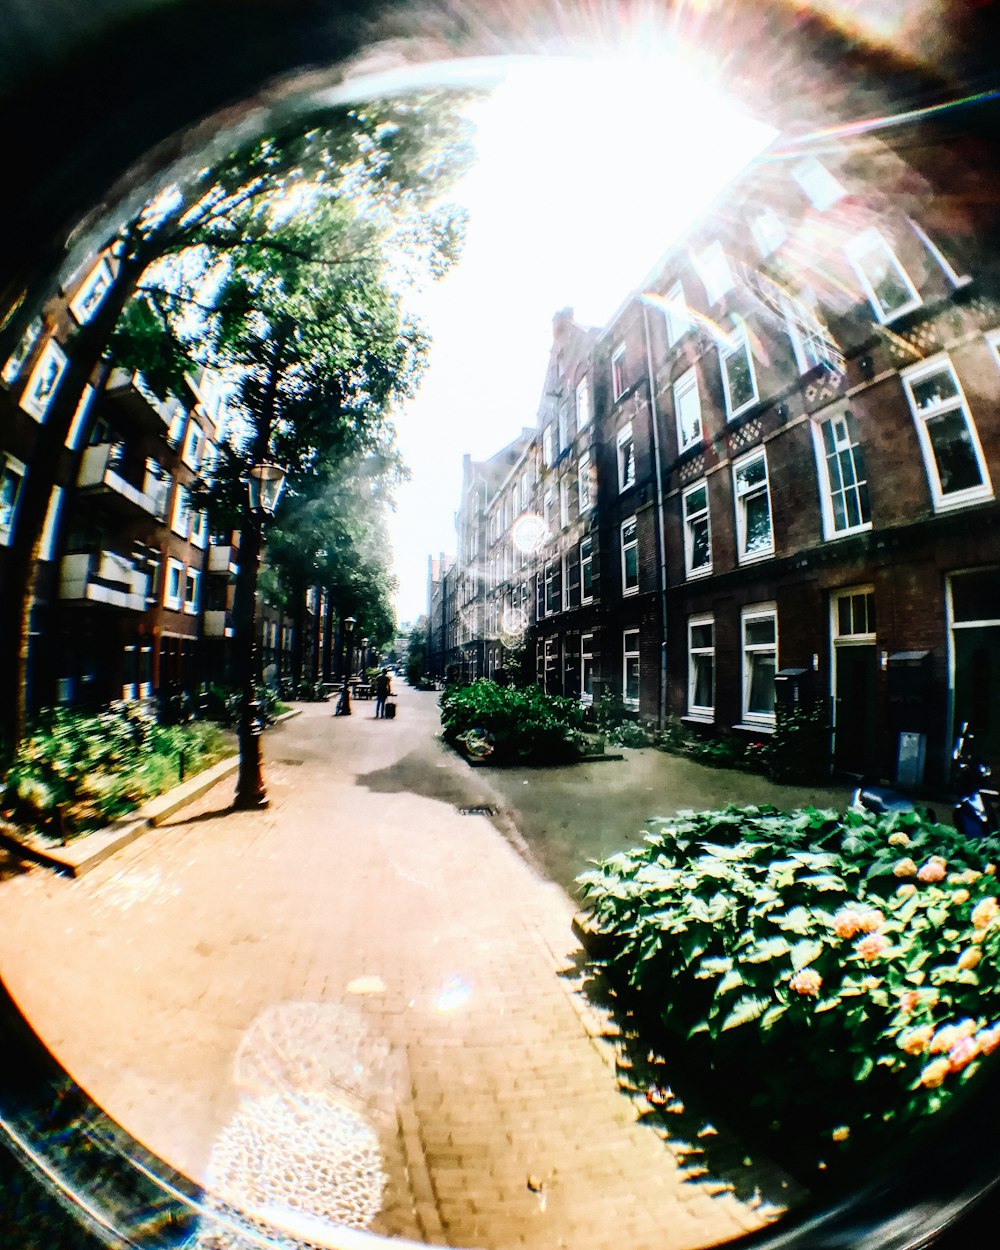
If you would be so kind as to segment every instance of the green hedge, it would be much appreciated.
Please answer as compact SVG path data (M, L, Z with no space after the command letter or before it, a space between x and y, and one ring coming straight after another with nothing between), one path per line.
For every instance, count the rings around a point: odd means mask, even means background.
M591 746L584 731L584 709L577 700L545 694L536 684L521 688L503 687L488 679L481 679L464 686L449 686L440 698L441 715L445 738L471 755L502 763L522 761L539 764L569 762L580 758Z
M719 1079L717 1088L786 1142L847 1155L852 1145L917 1122L957 1093L1000 1042L1000 906L994 865L1000 849L995 838L971 846L953 829L908 813L877 818L861 810L780 812L775 809L749 807L680 815L669 822L654 822L641 846L609 858L579 879L600 931L609 938L609 970L627 992L654 1046L688 1039Z
M173 787L185 775L200 771L231 752L223 733L214 725L196 722L185 725L162 727L136 704L118 703L93 716L58 707L45 712L17 751L3 788L3 812L6 817L58 838L68 838L99 828L139 807L144 801Z

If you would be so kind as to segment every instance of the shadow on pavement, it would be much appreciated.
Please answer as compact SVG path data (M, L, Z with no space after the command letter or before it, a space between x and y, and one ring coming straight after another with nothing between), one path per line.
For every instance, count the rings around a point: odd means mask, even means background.
M459 806L482 799L482 786L475 783L474 774L465 775L457 770L457 761L445 757L443 751L431 752L417 749L386 767L356 776L357 783L375 793L411 793L455 806Z

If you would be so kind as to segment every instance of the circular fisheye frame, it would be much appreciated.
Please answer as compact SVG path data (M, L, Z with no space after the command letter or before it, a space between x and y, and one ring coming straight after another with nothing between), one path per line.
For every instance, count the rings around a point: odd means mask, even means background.
M1000 323L994 6L893 4L521 0L496 12L484 0L0 1L0 92L7 172L0 225L0 1021L0 1241L11 1246L131 1246L207 1250L428 1245L692 1250L732 1242L764 1248L963 1246L995 1225L1000 1031L1000 799L990 783L1000 757Z

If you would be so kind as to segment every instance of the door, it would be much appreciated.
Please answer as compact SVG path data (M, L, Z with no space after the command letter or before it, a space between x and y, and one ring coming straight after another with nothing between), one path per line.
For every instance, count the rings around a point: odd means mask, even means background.
M858 587L835 594L831 600L831 629L833 641L834 765L837 770L852 773L879 773L880 763L877 735L878 657L876 641L875 599L873 587Z

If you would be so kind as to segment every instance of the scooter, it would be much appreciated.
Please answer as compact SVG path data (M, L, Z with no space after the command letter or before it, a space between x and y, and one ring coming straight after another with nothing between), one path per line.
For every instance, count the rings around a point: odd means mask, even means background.
M967 722L963 722L952 754L954 777L959 794L959 798L953 809L953 819L956 829L972 839L1000 832L1000 792L985 785L991 776L991 766L974 754L972 733Z

